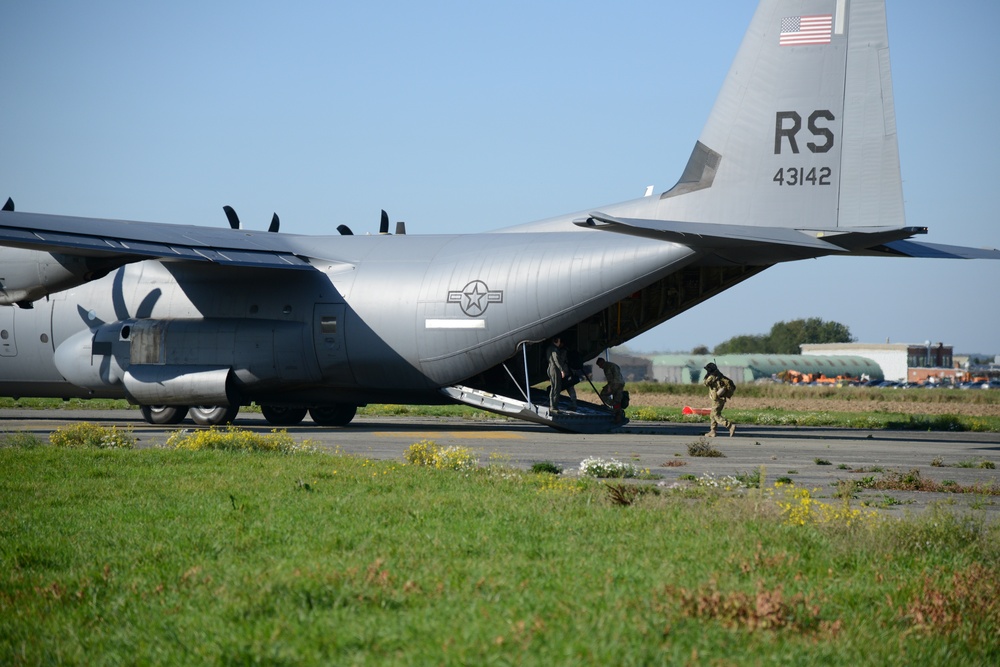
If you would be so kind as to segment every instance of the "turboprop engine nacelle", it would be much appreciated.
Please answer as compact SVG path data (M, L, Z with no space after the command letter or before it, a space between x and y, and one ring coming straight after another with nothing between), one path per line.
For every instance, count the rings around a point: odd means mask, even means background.
M57 369L68 382L96 393L105 394L111 389L139 404L186 405L227 405L238 403L239 395L257 390L296 386L318 380L319 371L308 328L301 322L217 318L213 319L133 319L106 324L74 334L57 347L54 358Z
M112 269L121 265L123 261L110 259L102 260L94 258L8 247L0 247L0 305L27 304L53 293L68 289L102 277Z

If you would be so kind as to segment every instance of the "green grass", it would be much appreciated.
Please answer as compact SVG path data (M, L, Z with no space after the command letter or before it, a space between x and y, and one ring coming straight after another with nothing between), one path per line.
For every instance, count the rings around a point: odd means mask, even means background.
M751 425L815 427L833 427L875 430L895 430L1000 432L1000 417L952 415L903 415L894 413L876 412L793 411L774 409L761 410L726 410L725 416L740 425ZM683 415L680 408L640 407L629 408L627 415L633 422L652 421L661 421L687 423L708 423L709 416Z
M737 397L773 398L794 399L799 398L844 400L858 403L859 407L871 407L888 400L912 403L1000 405L1000 391L989 390L933 389L909 389L858 387L797 386L784 384L763 383L759 384L739 384ZM707 391L701 384L677 384L641 382L629 384L628 389L638 395L649 394L704 397Z
M1000 656L1000 530L977 514L954 516L940 509L913 519L885 520L842 505L818 513L816 499L770 487L729 493L704 484L670 492L649 484L641 494L597 480L521 472L497 464L474 470L450 470L312 452L274 453L221 451L68 449L24 443L0 449L0 664L408 664L642 665L647 664L996 664Z
M47 409L88 410L133 409L138 410L137 406L130 405L125 399L80 399L76 398L64 400L55 398L20 398L0 397L0 409Z

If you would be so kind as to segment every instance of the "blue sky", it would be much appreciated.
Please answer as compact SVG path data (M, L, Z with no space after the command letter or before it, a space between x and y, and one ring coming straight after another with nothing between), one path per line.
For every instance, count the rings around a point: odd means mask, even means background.
M340 223L360 233L377 229L380 208L406 223L411 234L484 231L633 198L653 183L659 192L675 183L700 132L755 7L751 0L704 2L366 2L61 2L33 0L0 5L0 201L11 195L20 211L224 226L223 204L234 205L246 227L265 228L275 210L285 232L332 235ZM993 0L888 0L889 30L907 223L931 228L924 241L1000 248L996 193L1000 188L1000 42L995 35L1000 5ZM702 343L711 347L735 335L766 333L774 322L813 316L842 323L862 342L946 342L961 352L1000 353L1000 261L828 259L777 266L634 340L629 346L641 351L684 351Z

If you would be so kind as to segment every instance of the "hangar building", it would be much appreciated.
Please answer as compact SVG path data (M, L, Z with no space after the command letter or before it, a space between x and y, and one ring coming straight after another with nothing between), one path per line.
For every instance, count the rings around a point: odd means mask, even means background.
M768 379L786 370L794 370L804 374L822 374L828 377L845 376L860 377L865 375L874 380L884 378L882 369L876 361L860 355L799 355L740 354L736 355L657 355L652 357L652 373L655 381L679 384L701 383L704 373L704 366L709 362L715 362L722 373L730 377L737 383L749 383L764 378Z

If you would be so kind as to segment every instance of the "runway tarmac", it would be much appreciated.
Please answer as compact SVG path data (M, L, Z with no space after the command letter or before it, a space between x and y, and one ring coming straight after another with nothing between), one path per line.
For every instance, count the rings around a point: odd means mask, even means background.
M552 461L568 474L576 474L583 459L596 456L627 461L661 478L654 482L669 485L684 475L720 477L765 468L768 484L787 476L798 486L820 490L817 495L831 497L839 480L857 479L891 471L905 473L916 469L921 476L941 483L950 481L962 486L1000 484L1000 470L978 467L983 462L1000 465L1000 434L895 431L769 426L739 426L735 437L722 436L711 440L724 457L712 458L688 456L688 446L706 433L705 425L636 421L614 433L585 435L560 433L547 427L507 420L477 422L454 418L414 417L357 417L347 428L319 428L308 420L287 430L295 439L310 440L318 446L375 459L402 461L404 452L415 441L432 440L443 446L460 445L474 449L485 464L491 454L498 454L515 467L528 468L535 462ZM146 424L136 411L0 410L0 432L29 431L46 440L51 430L80 420L132 428L140 447L161 445L176 428L197 428L191 423L167 427ZM879 504L889 514L899 515L925 510L934 502L985 513L993 520L1000 517L1000 497L971 493L939 493L865 490L853 504L865 500ZM272 428L259 414L241 413L235 425L267 432Z

